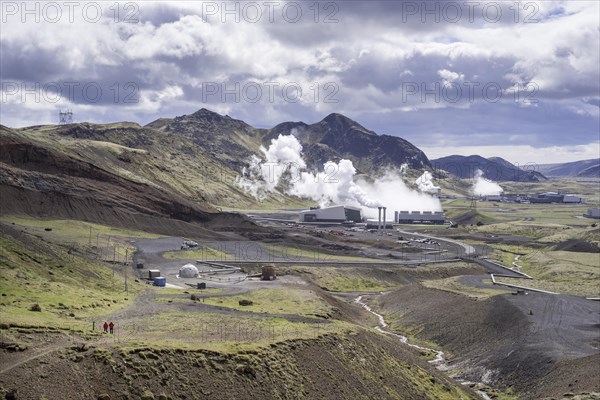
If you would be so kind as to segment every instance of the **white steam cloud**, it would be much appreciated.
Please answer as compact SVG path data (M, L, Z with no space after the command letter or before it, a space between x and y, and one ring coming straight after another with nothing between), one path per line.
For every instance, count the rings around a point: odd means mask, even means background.
M322 207L330 203L335 203L352 204L370 208L382 206L379 202L372 200L368 193L356 183L353 181L357 171L350 160L341 159L337 164L331 161L325 162L323 171L315 174L308 172L302 172L297 180L294 180L292 185L287 193L301 197L307 197L319 202Z
M484 173L480 170L478 168L475 172L474 181L472 188L473 194L478 196L499 195L503 192L503 188L496 183L483 177Z
M415 182L421 192L428 193L437 193L440 189L440 187L434 185L432 181L433 177L429 171L425 171Z
M275 192L277 186L281 181L284 175L293 175L294 171L298 172L306 167L305 162L301 155L302 146L293 135L279 135L278 139L272 139L271 144L267 150L264 146L259 147L265 159L264 161L255 155L252 155L248 161L249 166L242 169L242 173L236 177L236 184L246 192L252 194L257 200L261 201L265 199L268 193Z
M402 178L406 166L396 171L389 171L373 182L369 182L364 179L355 179L356 171L351 161L343 159L337 163L330 161L323 164L323 170L315 173L305 171L306 164L302 156L302 146L294 135L281 135L272 141L268 149L261 147L264 160L254 155L250 158L248 167L244 168L241 175L236 178L237 185L260 201L264 200L268 193L279 192L277 188L284 188L286 194L307 198L316 201L323 207L332 203L359 206L367 217L375 217L379 206L384 206L398 210L431 211L441 211L439 200L425 193L420 193L407 187ZM423 187L439 189L431 183L431 173L423 178Z
M358 180L359 185L368 193L388 208L388 216L393 215L393 211L442 211L441 203L438 198L434 197L429 194L418 192L408 187L403 180L400 171L394 170L388 170L382 177L377 179L373 182L368 182L362 178ZM367 209L362 211L367 218L377 218L377 209Z

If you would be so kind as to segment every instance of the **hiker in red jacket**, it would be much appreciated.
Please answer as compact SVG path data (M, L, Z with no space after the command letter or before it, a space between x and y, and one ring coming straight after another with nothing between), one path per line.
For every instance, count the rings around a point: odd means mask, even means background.
M110 333L111 334L115 333L114 332L113 330L114 328L114 323L111 321L109 325Z
M104 331L106 333L108 332L108 328L109 326L107 322L106 321L103 325Z

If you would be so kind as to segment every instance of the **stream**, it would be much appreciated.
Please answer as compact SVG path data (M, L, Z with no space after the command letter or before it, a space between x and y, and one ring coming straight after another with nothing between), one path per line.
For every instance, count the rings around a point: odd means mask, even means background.
M435 365L437 369L446 372L451 369L445 359L444 352L415 344L409 343L407 337L390 331L386 329L389 326L382 315L376 312L367 304L362 300L363 294L354 299L354 302L362 306L366 310L377 317L379 324L373 328L382 333L392 336L397 337L402 343L414 348L435 353L436 355L434 359L428 361L430 364ZM485 400L492 400L486 392L475 389L478 394ZM456 378L452 378L462 385L467 385L473 383Z

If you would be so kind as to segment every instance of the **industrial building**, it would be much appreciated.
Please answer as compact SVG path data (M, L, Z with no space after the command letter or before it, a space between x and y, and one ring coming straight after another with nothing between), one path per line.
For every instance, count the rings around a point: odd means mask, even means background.
M548 192L544 193L541 193L527 197L530 203L544 204L557 203L581 203L585 201L582 197L572 194L567 194L552 192Z
M584 214L584 217L598 219L600 219L600 208L589 208L586 214Z
M530 203L540 204L561 203L563 202L564 195L559 193L551 192L543 193L527 197Z
M387 221L386 214L387 208L382 206L378 206L378 220L372 219L368 219L366 222L366 228L370 230L377 229L381 234L381 230L386 229L393 229L393 221Z
M563 198L563 203L581 203L583 202L583 198L579 196L572 194L565 194Z
M393 221L385 221L376 219L368 219L366 222L366 229L393 229Z
M510 202L521 203L525 198L526 200L527 196L522 194L504 194L503 197L503 201Z
M446 221L445 215L443 212L439 211L434 212L430 211L395 211L395 222L399 224L414 224L418 223L431 224L444 224Z
M301 211L299 217L300 222L319 223L333 223L356 222L362 222L361 211L359 208L341 205L338 206L336 206L321 208L317 208Z
M482 200L489 201L502 201L503 199L503 197L502 196L498 194L499 195L486 195L482 197Z

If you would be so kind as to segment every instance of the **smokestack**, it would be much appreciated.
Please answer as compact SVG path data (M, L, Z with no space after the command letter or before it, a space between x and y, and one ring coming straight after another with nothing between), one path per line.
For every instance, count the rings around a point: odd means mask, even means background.
M378 229L377 227L378 233L380 233L381 227L382 207L378 207Z
M384 232L386 228L386 209L388 208L384 207L383 208L383 228Z

